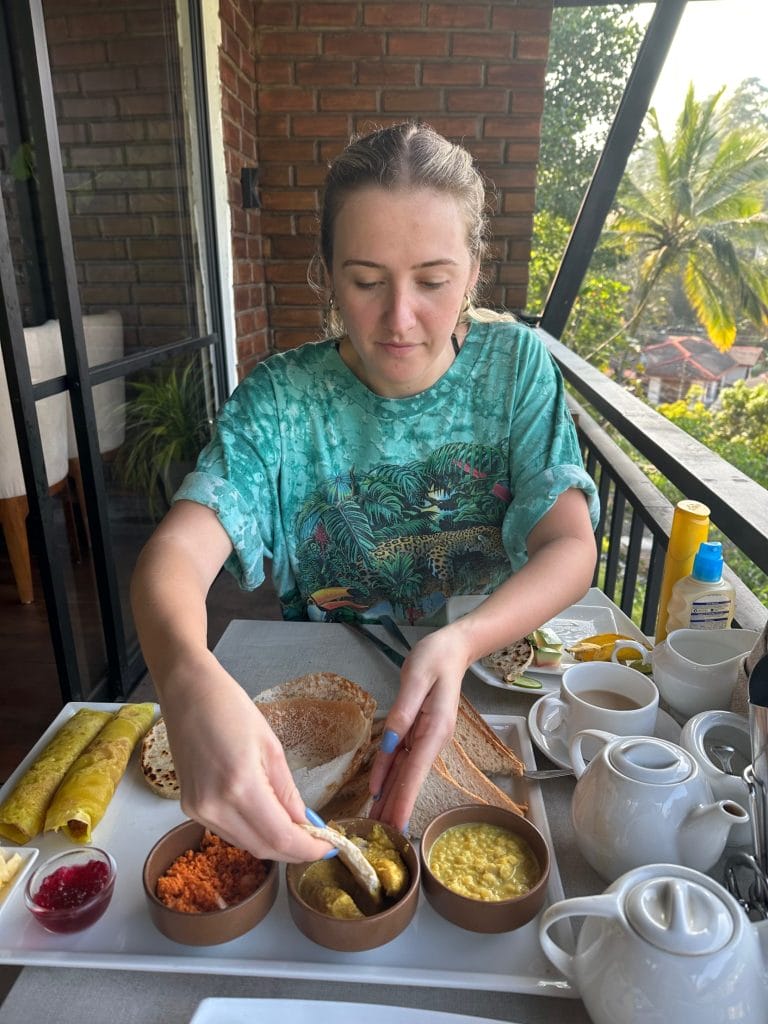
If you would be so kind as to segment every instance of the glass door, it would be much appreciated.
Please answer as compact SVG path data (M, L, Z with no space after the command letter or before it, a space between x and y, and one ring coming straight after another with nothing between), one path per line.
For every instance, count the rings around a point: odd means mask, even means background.
M48 708L64 699L122 699L144 673L128 602L128 584L137 553L167 506L169 495L207 437L224 366L206 163L202 55L196 2L116 0L106 6L86 0L0 0L0 255L0 306L4 370L0 376L0 447L14 457L0 456L0 609L5 627L0 633L4 682L19 698ZM0 740L6 741L14 705L0 719Z

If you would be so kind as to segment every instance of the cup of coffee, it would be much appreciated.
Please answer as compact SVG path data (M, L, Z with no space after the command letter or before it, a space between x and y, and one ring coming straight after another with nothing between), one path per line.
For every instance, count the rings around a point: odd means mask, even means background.
M540 700L548 702L551 713L541 715L542 731L558 738L567 746L574 735L585 729L596 729L619 736L654 735L659 699L659 692L652 679L635 669L613 662L583 662L567 668L562 678L559 695L548 694ZM593 753L586 744L584 750L585 759L589 760Z

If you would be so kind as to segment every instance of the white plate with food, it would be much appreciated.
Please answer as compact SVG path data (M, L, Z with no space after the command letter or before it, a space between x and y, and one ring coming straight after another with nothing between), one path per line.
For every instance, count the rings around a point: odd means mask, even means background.
M551 701L542 699L533 704L528 715L528 728L531 738L539 751L560 768L568 769L572 768L568 746L562 737L553 733L552 729L557 727L556 717L560 714L559 708ZM659 709L654 733L656 737L675 743L679 743L682 728L665 710Z
M237 998L204 998L189 1024L291 1024L316 1024L319 1019L333 1020L333 1024L405 1024L497 1024L489 1019L464 1014L379 1004L313 1000L283 999Z
M542 953L535 920L514 933L468 938L468 933L448 923L422 897L412 924L390 944L361 953L342 953L321 947L302 935L291 918L282 869L277 900L263 921L248 933L216 947L181 946L160 934L149 918L142 886L142 866L154 841L186 818L178 802L157 796L142 777L137 748L101 822L94 829L93 843L111 853L118 864L113 898L103 917L84 931L67 935L47 933L31 916L16 885L0 915L0 964L58 966L285 978L504 991L575 998L577 994ZM546 906L563 898L563 889L540 788L521 777L494 779L516 802L528 804L528 816L545 837L553 854ZM530 769L536 765L524 717L488 716L487 721ZM65 707L0 792L1 801L66 720L82 707L113 711L116 705L71 703ZM46 858L72 846L60 833L45 833L28 842Z
M567 608L544 625L555 632L565 648L588 636L617 632L647 644L647 639L639 628L608 598L597 588L591 588L582 600ZM547 693L559 691L561 674L576 661L565 650L559 665L554 667L529 664L523 675L542 685L526 685L523 678L522 685L506 682L498 672L479 661L473 663L469 668L476 676L489 685L516 693L526 694L536 699ZM447 620L452 622L477 607L487 599L487 595L458 595L448 599L446 606Z

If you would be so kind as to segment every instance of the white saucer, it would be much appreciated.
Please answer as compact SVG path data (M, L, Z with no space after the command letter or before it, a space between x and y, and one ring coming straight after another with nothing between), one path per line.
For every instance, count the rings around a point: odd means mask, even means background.
M552 706L551 702L545 699L546 695L534 703L528 715L528 730L534 744L546 757L559 767L568 769L572 768L569 752L566 744L560 737L544 732L540 726L559 710ZM675 743L680 743L681 727L666 711L659 709L654 733L656 737Z

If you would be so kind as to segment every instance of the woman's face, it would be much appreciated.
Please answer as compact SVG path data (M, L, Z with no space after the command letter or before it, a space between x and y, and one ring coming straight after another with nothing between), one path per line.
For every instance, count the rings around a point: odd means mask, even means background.
M342 206L335 223L333 245L332 288L347 331L339 352L350 369L374 392L385 397L405 397L426 390L442 376L455 358L451 338L466 296L477 280L479 266L468 250L466 225L461 210L454 197L428 189L390 190L373 186L351 193Z

